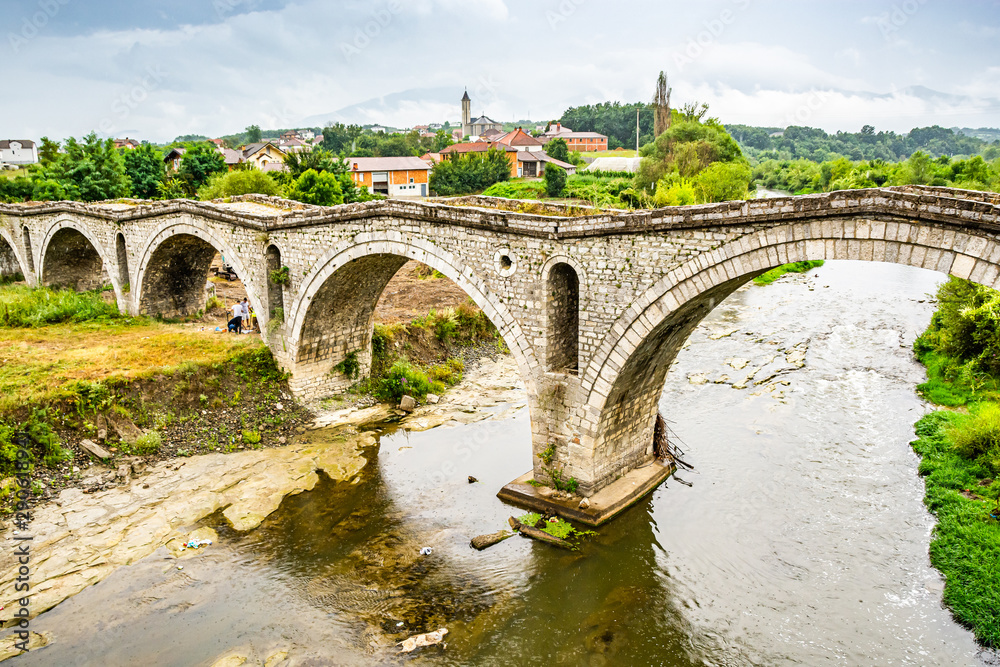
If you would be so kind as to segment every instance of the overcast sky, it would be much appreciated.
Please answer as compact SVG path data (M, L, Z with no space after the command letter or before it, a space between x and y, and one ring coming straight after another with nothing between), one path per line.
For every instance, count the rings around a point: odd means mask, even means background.
M608 100L649 101L658 71L668 72L675 105L704 101L722 122L777 126L797 124L854 132L867 122L879 129L906 131L915 126L1000 126L1000 0L962 2L939 0L734 0L677 2L656 0L400 0L361 2L290 0L5 0L0 3L0 60L6 81L0 99L0 138L63 138L90 132L165 142L188 132L218 137L257 123L265 128L296 127L307 119L403 125L460 119L459 98L468 87L475 114L485 113L497 120L558 118L567 107Z

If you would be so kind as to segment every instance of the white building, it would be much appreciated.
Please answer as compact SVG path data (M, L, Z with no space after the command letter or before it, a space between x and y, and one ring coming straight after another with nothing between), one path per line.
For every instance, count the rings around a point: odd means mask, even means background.
M38 162L38 158L36 144L30 140L0 140L0 163L20 165L34 164Z

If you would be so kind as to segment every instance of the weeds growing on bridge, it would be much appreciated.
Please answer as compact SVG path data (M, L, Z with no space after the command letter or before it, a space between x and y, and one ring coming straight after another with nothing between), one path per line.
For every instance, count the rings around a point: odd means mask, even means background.
M56 290L44 287L34 288L23 285L7 285L0 288L0 326L14 328L38 327L46 325L73 322L104 321L123 318L115 304L106 302L101 295L101 290L80 293L70 290Z

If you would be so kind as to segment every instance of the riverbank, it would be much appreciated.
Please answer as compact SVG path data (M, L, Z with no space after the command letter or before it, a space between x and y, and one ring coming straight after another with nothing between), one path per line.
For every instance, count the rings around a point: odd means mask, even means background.
M420 432L436 426L507 418L524 407L524 393L514 361L506 355L485 360L436 405L424 406L402 416L390 405L351 407L320 415L293 443L284 446L230 454L214 453L161 461L112 487L90 494L75 488L62 490L48 502L37 506L27 530L18 531L12 523L5 524L4 541L11 551L20 535L31 535L32 552L30 616L34 617L112 574L116 569L139 561L164 546L180 571L184 560L205 552L182 548L191 538L206 539L201 521L218 512L235 531L249 532L279 507L285 497L313 489L322 475L334 481L353 483L367 462L366 453L375 443L373 430L391 422L393 429ZM19 598L13 590L19 567L15 564L0 574L0 607L11 608Z
M932 403L951 408L928 413L915 424L914 450L921 456L920 473L925 479L925 505L938 520L929 548L931 563L946 577L943 600L959 623L974 631L978 641L990 648L1000 647L1000 515L1000 395L994 342L998 325L993 309L1000 301L1000 292L954 278L938 290L939 306L928 329L913 345L917 357L927 368L929 380L918 387L921 394Z

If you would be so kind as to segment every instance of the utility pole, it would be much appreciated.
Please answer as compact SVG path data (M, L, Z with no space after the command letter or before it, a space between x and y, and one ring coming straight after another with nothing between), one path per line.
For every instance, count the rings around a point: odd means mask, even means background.
M638 157L639 147L639 109L637 106L636 113L636 157Z

